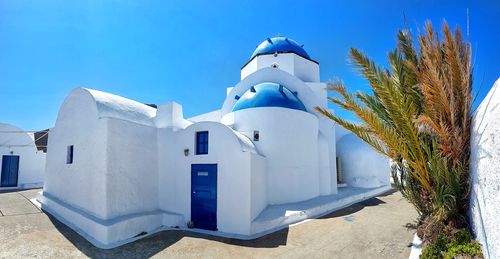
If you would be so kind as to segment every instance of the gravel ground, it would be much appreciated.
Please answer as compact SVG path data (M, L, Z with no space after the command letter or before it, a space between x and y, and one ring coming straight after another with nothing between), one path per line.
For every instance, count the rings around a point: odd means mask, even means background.
M216 237L178 230L164 231L126 245L108 250L103 250L95 247L76 233L52 217L44 213L28 201L41 190L35 189L25 191L0 193L0 258L34 257L47 258L91 257L96 258L147 258L151 257L166 258L367 258L408 258L411 249L406 246L412 241L413 233L403 226L417 218L417 214L410 204L403 199L399 192L391 192L351 206L318 219L310 220L254 240L246 241Z

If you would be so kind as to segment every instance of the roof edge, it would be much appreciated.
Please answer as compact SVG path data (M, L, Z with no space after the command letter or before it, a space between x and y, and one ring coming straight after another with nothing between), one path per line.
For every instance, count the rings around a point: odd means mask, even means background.
M276 51L278 52L270 53L261 53L257 54L254 56L243 65L240 69L240 70L247 66L248 64L256 58L260 56L268 55L281 54L290 54L292 53L305 59L315 63L318 65L320 63L310 58L308 58L295 52L291 51Z

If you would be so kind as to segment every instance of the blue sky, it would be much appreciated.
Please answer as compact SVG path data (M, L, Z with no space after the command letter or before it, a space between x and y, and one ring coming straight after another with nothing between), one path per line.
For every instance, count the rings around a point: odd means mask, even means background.
M13 124L30 131L53 126L58 110L66 95L75 87L83 86L109 92L146 103L159 103L175 101L183 105L186 117L221 108L227 88L237 83L241 66L247 61L257 45L267 38L281 34L302 43L311 57L320 63L322 81L341 77L351 91L368 90L367 84L354 70L347 60L349 47L359 48L381 64L386 64L386 52L395 47L396 29L403 27L403 12L414 33L429 19L438 27L444 18L453 26L458 24L466 31L466 7L470 13L470 35L475 57L475 89L483 82L478 99L482 100L500 74L500 1L494 1L307 1L83 1L69 1L1 0L0 5L0 121ZM336 107L336 112L352 120L350 115Z

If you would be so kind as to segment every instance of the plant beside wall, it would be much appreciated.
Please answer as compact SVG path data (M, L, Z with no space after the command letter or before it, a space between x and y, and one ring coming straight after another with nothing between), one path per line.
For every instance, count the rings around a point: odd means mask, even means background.
M395 185L406 199L413 204L419 214L417 233L424 241L424 252L422 256L431 255L432 258L452 255L467 254L472 257L481 255L476 252L478 244L470 238L458 243L455 242L457 233L467 233L470 237L466 216L470 189L469 170L472 85L471 45L463 39L458 27L453 33L445 22L442 28L442 40L429 22L424 32L415 39L408 30L399 30L397 48L388 53L390 69L385 69L377 65L357 49L350 49L350 57L361 73L369 82L373 93L349 93L343 83L339 81L330 83L328 89L336 95L329 98L332 102L353 113L360 119L360 124L349 122L319 107L318 111L353 133L393 161L392 174Z

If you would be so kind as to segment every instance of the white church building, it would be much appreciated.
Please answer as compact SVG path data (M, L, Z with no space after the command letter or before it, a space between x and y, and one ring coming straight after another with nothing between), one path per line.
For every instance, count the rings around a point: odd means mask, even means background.
M75 230L98 247L111 248L137 239L161 230L179 228L244 239L251 239L279 229L301 220L316 217L386 191L390 188L390 169L388 161L358 139L315 111L315 107L327 107L326 83L320 82L319 64L296 42L286 37L274 37L261 43L241 70L241 81L227 90L227 96L220 109L191 118L184 118L181 104L171 102L153 107L115 95L85 88L74 89L64 101L49 139L45 180L43 193L38 199L45 210Z
M13 125L4 123L0 123L0 191L4 191L8 190L17 189L38 188L43 186L43 177L45 169L46 155L43 151L37 149L35 142L35 138L33 133L25 131Z

